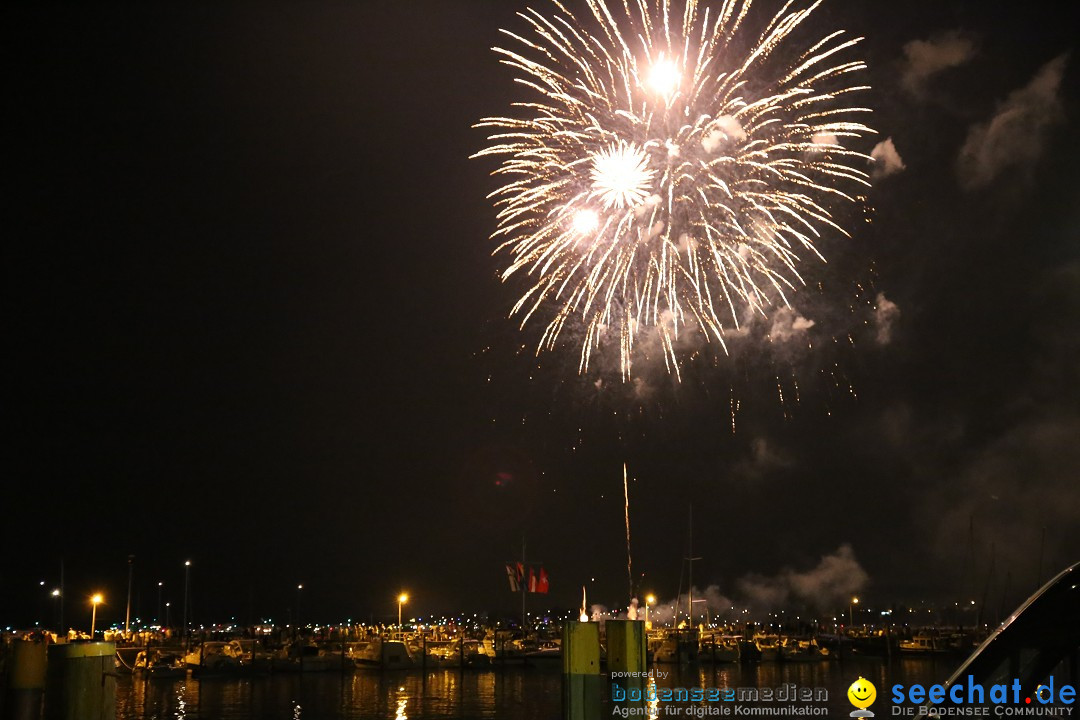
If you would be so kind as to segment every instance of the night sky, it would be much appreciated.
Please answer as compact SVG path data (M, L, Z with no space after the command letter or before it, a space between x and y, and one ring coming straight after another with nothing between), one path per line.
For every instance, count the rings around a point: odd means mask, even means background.
M6 168L4 465L0 625L48 620L47 596L64 561L68 624L76 624L91 591L106 592L105 620L122 622L128 554L134 554L136 610L154 616L158 581L177 608L187 560L196 621L287 617L303 582L302 613L311 620L391 619L401 588L413 595L408 614L514 610L503 564L525 552L551 575L552 593L530 607L575 607L586 584L590 603L623 606L628 595L621 467L629 462L633 565L640 587L668 599L677 593L692 505L695 585L762 609L768 601L833 611L856 589L872 605L976 598L997 608L1017 603L1043 577L1080 558L1080 104L1074 26L1052 4L925 0L899 3L828 0L810 22L819 35L841 26L863 36L875 136L858 147L865 152L890 137L897 156L878 162L867 210L851 209L852 240L831 239L795 305L822 334L814 348L751 344L678 383L645 366L636 385L601 367L580 378L573 347L534 358L535 333L506 318L521 287L498 280L505 256L492 256L494 160L469 160L487 141L473 123L528 97L491 51L501 26L523 31L514 0L412 0L408 2L204 3L10 7L2 12L7 75Z

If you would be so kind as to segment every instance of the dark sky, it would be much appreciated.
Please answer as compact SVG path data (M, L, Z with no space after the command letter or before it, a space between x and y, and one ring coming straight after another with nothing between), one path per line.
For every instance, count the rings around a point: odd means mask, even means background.
M70 616L92 590L105 589L108 620L122 619L127 555L133 553L140 614L153 616L158 581L176 604L189 557L198 620L285 616L302 581L304 613L321 620L391 617L399 588L412 592L412 613L513 609L502 564L526 548L552 575L551 605L574 606L585 583L593 601L616 607L627 598L621 464L630 462L634 572L662 598L676 595L692 503L696 584L750 603L775 590L798 602L837 608L853 587L880 606L903 599L1020 598L1042 576L1080 557L1080 143L1074 27L1051 4L926 0L892 4L829 0L810 23L824 31L843 26L865 37L876 139L891 138L906 168L877 181L851 240L828 245L829 265L815 272L824 289L795 301L822 333L856 340L806 351L753 346L677 386L660 374L635 388L609 375L578 378L573 350L534 359L520 347L534 340L506 318L516 290L496 278L505 257L491 257L493 162L467 159L486 142L472 124L524 97L492 52L500 27L522 28L511 0L413 0L409 2L204 3L18 7L5 9L7 225L4 259L6 371L0 623L24 624L45 615L41 580L53 588L63 559Z

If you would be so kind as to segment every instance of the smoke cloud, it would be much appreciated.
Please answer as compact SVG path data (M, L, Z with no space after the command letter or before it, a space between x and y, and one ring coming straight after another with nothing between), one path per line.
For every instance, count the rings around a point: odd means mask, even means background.
M878 345L887 345L891 342L893 325L901 314L899 306L887 299L883 293L878 293L875 300L874 313L876 332L875 339Z
M875 178L883 178L902 172L906 167L893 142L892 138L890 137L875 145L871 152L871 157L875 162L872 174Z
M711 585L702 590L695 588L693 592L694 622L706 621L706 610L711 620L734 619L743 608L748 608L754 613L800 604L813 609L826 609L846 604L853 593L861 592L868 584L869 576L856 559L852 546L844 543L834 553L823 556L815 567L805 571L785 569L772 576L749 574L735 582L736 594L728 597L717 585ZM676 598L661 602L649 609L650 619L660 624L671 624L677 612L681 622L685 618L689 594L685 593Z
M976 50L975 42L958 31L953 31L925 40L915 40L906 44L903 49L905 58L902 70L901 84L909 92L917 95L921 93L930 77L944 70L964 64L974 56Z
M804 317L789 307L783 307L775 314L769 335L773 342L785 342L798 338L815 325L815 322Z
M750 457L739 461L733 467L733 474L749 481L758 481L764 478L769 472L790 467L794 464L790 457L765 438L758 436L752 441L750 447Z
M703 149L706 153L713 154L725 145L737 142L744 142L748 137L738 120L730 116L720 116L711 124L715 127L704 135L702 142Z
M721 592L719 586L714 584L707 587L703 590L694 587L692 593L683 593L676 599L669 599L649 608L649 620L659 625L670 625L677 613L681 623L686 617L687 608L692 594L694 622L729 619L733 617L735 603Z
M960 183L966 189L973 189L987 185L1006 169L1030 166L1042 155L1049 129L1063 119L1063 111L1059 92L1066 65L1066 55L1060 55L1044 65L1027 85L1013 92L987 122L972 126L958 156L957 171Z
M770 577L755 575L744 578L737 583L738 589L751 605L775 608L795 602L800 602L810 607L822 609L845 603L852 594L861 591L867 584L869 576L859 564L850 545L844 544L833 554L824 556L815 568L801 573L788 568L777 575Z

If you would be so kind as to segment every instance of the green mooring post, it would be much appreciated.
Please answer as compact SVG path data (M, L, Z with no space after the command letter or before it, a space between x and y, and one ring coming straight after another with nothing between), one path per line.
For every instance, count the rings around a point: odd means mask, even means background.
M602 707L601 690L599 627L597 623L573 621L566 621L563 626L562 637L564 716L565 720L600 720Z
M633 715L644 716L647 687L646 669L646 635L643 621L619 620L608 620L605 625L607 656L607 664L610 680L610 696L616 707L625 710L632 710Z
M40 720L45 686L46 662L46 645L42 642L23 640L15 640L12 644L8 670L6 699L4 711L0 716L14 720Z
M629 620L608 620L605 625L607 644L607 666L610 673L631 673L622 677L641 677L646 671L646 635L643 621Z
M48 649L48 664L46 676L45 709L45 720L116 720L115 694L117 674L114 659L116 653L115 644L110 642L90 642L52 645Z

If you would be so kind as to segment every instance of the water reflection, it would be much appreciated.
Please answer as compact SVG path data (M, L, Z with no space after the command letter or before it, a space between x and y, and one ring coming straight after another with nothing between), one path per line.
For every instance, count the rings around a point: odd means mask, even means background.
M280 674L248 678L212 678L177 680L119 678L117 692L118 720L299 720L303 717L324 720L367 720L371 718L420 720L510 718L525 720L548 720L562 716L562 677L558 667L547 669L517 667L487 671L434 670L426 672L381 672ZM649 688L697 688L780 687L790 682L800 687L827 688L829 715L846 716L851 709L844 694L852 681L861 674L881 689L896 683L931 684L945 679L954 667L954 662L904 658L890 663L870 659L809 663L701 666L693 669L669 665L656 666L669 675L650 681ZM665 702L653 701L646 703L644 716L653 719L666 716ZM610 716L612 707L606 702L600 717Z
M656 683L654 677L648 679L646 690L646 714L647 720L656 720L659 716L660 711L659 708L660 703L656 695Z

